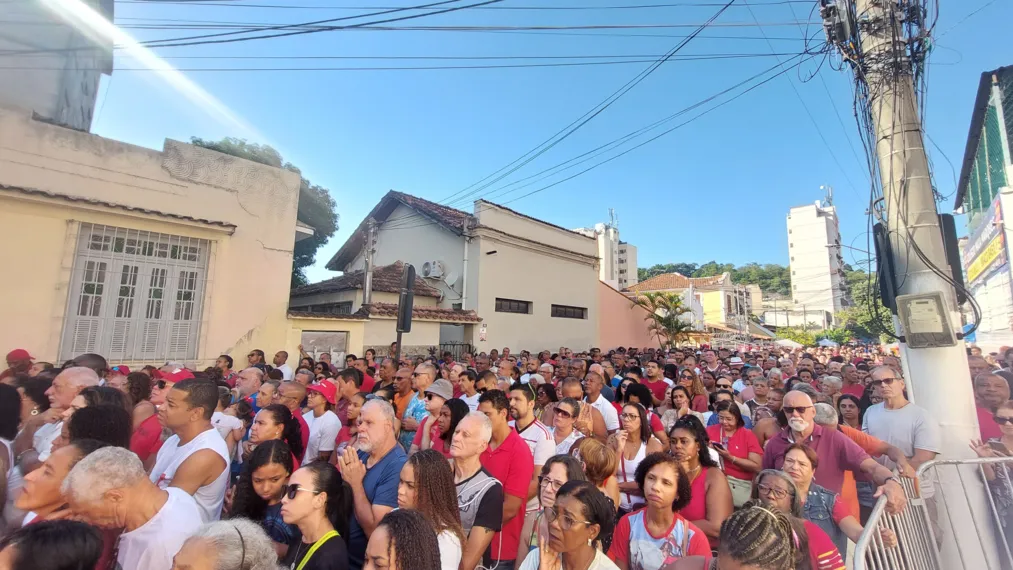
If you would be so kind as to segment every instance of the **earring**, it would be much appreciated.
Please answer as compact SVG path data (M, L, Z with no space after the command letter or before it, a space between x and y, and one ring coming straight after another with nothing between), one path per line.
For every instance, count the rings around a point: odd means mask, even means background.
M591 546L592 544L592 539L590 538L589 537L587 542L588 546Z
M30 413L31 416L35 416L39 414L39 410L37 406L36 408L32 409Z

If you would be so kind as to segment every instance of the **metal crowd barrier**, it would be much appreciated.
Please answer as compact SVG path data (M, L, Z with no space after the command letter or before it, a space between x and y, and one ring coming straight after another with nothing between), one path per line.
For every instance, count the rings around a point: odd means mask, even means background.
M886 497L881 497L877 502L854 549L854 570L1004 570L1013 570L1013 545L1010 541L1013 532L1013 457L958 460L933 460L919 467L916 480L900 478L909 504L903 513L892 515L886 512ZM927 477L936 482L941 468L951 468L949 474L955 474L962 490L986 484L988 499L986 512L981 512L966 495L963 505L947 504L946 496L936 483L934 496L930 499L922 498L918 483ZM985 539L974 544L961 543L939 525L945 521L950 529L957 527L950 507L968 509L977 537L995 536L999 554L998 560L987 545L991 542ZM882 542L881 531L885 527L897 534L897 545L889 548ZM956 554L944 563L941 546L947 535ZM984 465L992 466L998 476L989 482L985 476ZM966 481L964 472L975 466L977 481ZM1007 502L1009 511L1003 522L998 502ZM971 560L985 560L984 567ZM953 566L954 558L958 558L961 566ZM935 501L938 508L933 508L930 501ZM946 521L939 520L944 514Z

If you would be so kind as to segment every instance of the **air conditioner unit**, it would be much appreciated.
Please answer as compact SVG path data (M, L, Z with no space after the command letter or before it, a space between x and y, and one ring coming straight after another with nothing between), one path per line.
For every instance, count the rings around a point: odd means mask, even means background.
M422 267L422 276L425 278L433 278L437 279L442 277L444 273L444 266L442 262L437 260L425 262Z

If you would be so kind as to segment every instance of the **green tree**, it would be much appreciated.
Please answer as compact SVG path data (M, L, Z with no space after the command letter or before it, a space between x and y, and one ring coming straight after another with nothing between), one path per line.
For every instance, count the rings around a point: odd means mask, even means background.
M720 264L713 260L702 265L694 263L677 263L659 264L646 268L638 268L638 277L640 281L662 274L677 272L688 277L708 277L720 275L726 272L730 273L734 284L754 284L759 286L764 293L780 295L785 297L790 295L791 291L790 271L788 267L776 264L765 264L751 263L738 267L731 264Z
M783 327L777 330L776 336L780 339L785 339L794 341L805 346L814 346L817 341L817 336L815 331L807 330L800 327L793 327L791 328Z
M689 334L693 329L692 323L688 322L680 317L692 310L685 306L681 294L669 292L647 292L640 295L633 300L633 306L640 306L650 313L644 318L648 323L648 330L658 338L660 346L673 345L689 338Z
M878 297L878 285L876 281L876 274L854 269L849 265L845 265L845 282L851 301L851 306L840 311L834 316L838 327L847 329L856 337L871 339L879 338L882 342L888 342L893 339L883 331L894 332L890 311L883 306Z
M302 176L300 169L284 160L277 150L268 145L247 142L243 139L227 137L219 141L204 140L198 137L191 137L191 144L270 166L285 169L300 174L301 180L297 219L314 228L314 235L295 243L293 252L292 287L302 286L308 283L304 270L315 263L315 254L338 229L339 216L336 211L336 204L327 189L314 184Z

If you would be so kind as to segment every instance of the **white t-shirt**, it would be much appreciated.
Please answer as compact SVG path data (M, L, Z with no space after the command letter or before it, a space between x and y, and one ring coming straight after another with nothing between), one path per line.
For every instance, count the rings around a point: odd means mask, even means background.
M149 476L150 480L162 489L170 488L175 474L180 465L193 454L201 450L210 449L219 455L225 461L222 471L212 483L198 488L193 497L199 508L203 522L217 521L220 517L230 471L229 466L229 450L224 440L216 429L210 428L201 433L188 443L181 446L179 435L174 435L166 440L159 451L154 465Z
M62 431L63 421L46 424L38 428L33 437L33 447L38 452L38 461L43 462L49 457L53 442L58 438Z
M554 438L551 431L543 424L539 421L535 420L522 432L518 433L528 446L533 456L533 464L538 471L555 453L556 447ZM538 494L527 501L526 512L531 512L539 510L539 505Z
M201 512L193 498L184 491L176 488L168 488L169 499L156 514L144 524L132 531L123 533L120 538L117 560L118 567L123 569L170 570L173 565L173 558L186 540L194 533L203 522Z
M613 405L603 396L599 394L598 399L594 402L589 402L585 397L585 401L602 414L607 432L611 432L619 429L620 426L618 417L618 413Z
M908 457L912 457L917 449L938 453L941 453L941 432L939 424L926 410L910 403L898 409L887 409L884 402L868 407L863 418L863 431L897 448ZM934 497L934 477L930 471L920 481L920 488L924 497ZM896 464L884 455L876 460L891 470L896 468Z
M293 379L293 371L291 367L286 363L279 366L275 368L283 373L283 380L289 381Z
M587 570L619 570L618 566L608 558L606 554L599 550L597 550L595 556ZM540 550L536 548L528 553L518 570L538 570L540 566Z
M470 397L465 395L461 395L460 399L466 403L471 411L477 411L479 400L481 394L476 391L476 395Z
M243 422L238 418L217 411L212 414L211 422L212 424L225 441L233 430L244 428Z
M303 465L318 458L320 452L333 451L336 447L335 443L337 435L341 428L341 423L336 414L329 410L319 417L315 417L312 411L305 413L303 417L310 431L306 450L302 461Z
M463 555L462 546L457 536L449 530L445 530L437 535L441 561L441 570L457 570Z

